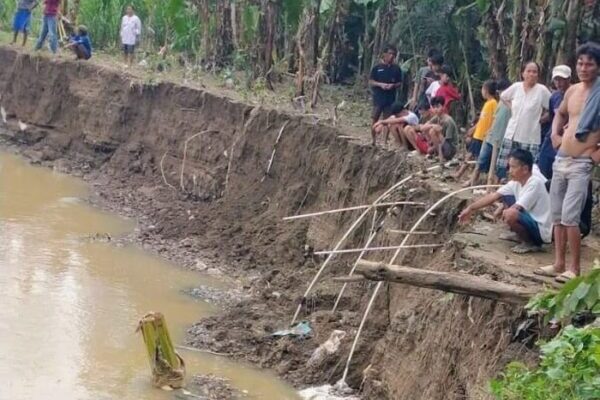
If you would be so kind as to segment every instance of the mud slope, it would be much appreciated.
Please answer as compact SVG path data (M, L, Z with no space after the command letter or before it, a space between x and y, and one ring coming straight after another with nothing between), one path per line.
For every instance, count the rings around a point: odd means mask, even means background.
M330 248L357 213L292 223L281 221L281 217L303 211L366 203L412 170L403 155L377 150L338 138L335 128L313 124L302 119L235 102L210 93L166 83L147 85L91 64L39 58L0 47L0 100L15 127L18 119L30 125L26 132L15 133L9 140L27 156L47 166L76 165L98 186L99 193L109 202L148 218L151 223L142 227L139 240L165 256L193 268L197 257L219 261L225 273L239 278L249 296L221 315L200 322L190 329L189 343L269 366L298 385L333 382L340 377L351 340L372 284L353 284L336 315L329 312L340 286L325 279L307 302L301 317L311 321L315 335L308 339L272 339L267 335L288 324L300 297L321 262L307 248ZM519 311L494 303L392 285L379 298L351 370L350 382L355 388L362 385L368 398L427 399L483 399L486 379L498 370L502 354L510 347L510 328ZM480 274L489 273L485 266L474 270L470 261L461 266L461 248L448 241L461 200L457 200L432 219L428 228L442 227L444 250L409 252L404 262L436 269L464 268ZM333 328L349 332L340 352L317 364L306 365L313 350L328 337ZM442 196L444 191L429 188L426 180L418 181L397 196L427 202ZM417 217L414 209L397 209L386 224L403 230ZM348 258L340 258L326 275L346 273ZM362 244L367 228L362 226L350 241L356 245ZM279 132L281 136L268 177L265 173ZM378 243L397 244L397 237L382 236Z

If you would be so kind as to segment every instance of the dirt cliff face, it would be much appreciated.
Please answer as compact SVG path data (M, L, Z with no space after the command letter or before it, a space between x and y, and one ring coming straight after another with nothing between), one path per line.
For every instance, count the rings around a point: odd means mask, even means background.
M414 169L403 154L374 149L338 137L340 132L304 119L238 103L213 94L168 83L146 84L88 63L46 59L0 48L0 101L13 121L22 120L31 126L24 132L15 133L9 141L35 160L54 167L66 160L84 171L106 200L146 217L151 223L140 231L140 243L151 245L156 252L192 268L198 255L220 262L222 271L241 280L248 296L217 316L201 321L190 329L189 343L269 366L299 386L339 380L350 345L373 284L352 284L337 313L329 313L341 284L330 282L330 276L347 274L352 257L339 257L304 305L301 318L310 320L315 334L310 339L272 339L269 334L286 326L322 259L310 254L310 248L331 248L358 213L347 213L308 221L282 222L282 217L308 210L320 210L367 203ZM429 399L485 398L485 381L502 366L502 355L510 346L510 328L519 310L491 302L401 286L390 286L379 297L351 368L349 384L363 387L366 398ZM460 259L460 249L448 241L459 207L458 200L437 214L427 226L440 229L447 243L443 251L407 251L406 262L433 269L453 270ZM340 351L316 367L306 365L311 354L335 328L348 332ZM394 198L428 201L442 196L442 192L428 189L426 180L417 180ZM389 225L406 230L418 216L417 209L396 209ZM362 246L369 227L360 227L347 245ZM383 235L378 244L397 244L396 237Z

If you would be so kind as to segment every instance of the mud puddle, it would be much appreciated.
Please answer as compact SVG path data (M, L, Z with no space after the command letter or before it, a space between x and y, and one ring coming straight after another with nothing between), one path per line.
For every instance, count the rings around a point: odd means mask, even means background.
M136 248L113 243L108 239L126 234L135 228L135 223L94 209L82 201L89 193L84 182L40 168L32 167L12 155L0 153L0 305L0 399L161 399L184 398L181 394L165 392L151 388L149 368L141 337L134 332L137 320L148 311L161 311L165 314L175 343L182 343L186 329L197 320L220 311L207 302L183 294L195 287L226 288L224 282L175 267ZM298 399L294 390L268 373L213 355L182 350L188 369L188 375L209 374L228 379L231 385L251 399Z

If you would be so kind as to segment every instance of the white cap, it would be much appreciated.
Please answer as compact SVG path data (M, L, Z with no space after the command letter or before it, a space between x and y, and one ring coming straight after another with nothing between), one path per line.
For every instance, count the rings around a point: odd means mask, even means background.
M571 77L572 72L570 67L566 65L559 65L555 67L554 67L552 71L552 79L558 77L566 79L570 79Z

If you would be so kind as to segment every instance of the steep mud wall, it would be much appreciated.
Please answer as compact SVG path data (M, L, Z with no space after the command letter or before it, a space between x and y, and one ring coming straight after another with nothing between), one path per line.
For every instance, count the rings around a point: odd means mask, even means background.
M269 334L287 324L303 292L321 260L307 253L307 246L329 248L357 213L292 223L281 221L281 217L303 211L366 203L414 169L403 154L378 150L338 138L339 132L330 127L312 124L307 120L235 102L204 91L168 83L148 84L88 63L46 59L0 48L0 102L13 120L25 121L30 127L12 139L41 163L53 164L65 158L78 161L86 172L103 178L101 192L151 216L153 231L141 232L142 242L158 235L164 245L156 250L169 255L167 247L189 255L201 254L226 262L225 271L244 280L250 297L224 313L201 322L191 329L189 343L249 360L275 370L298 385L337 381L340 377L352 334L347 335L341 351L319 366L305 364L313 351L335 328L354 333L373 284L352 285L337 314L329 313L340 285L325 280L319 284L300 316L311 321L315 336L305 340L269 338ZM493 303L392 285L379 298L352 367L350 382L355 388L362 385L368 398L429 399L486 398L482 388L487 378L498 369L498 358L510 346L509 327L519 311ZM408 252L408 259L433 269L455 269L460 251L451 246L440 252ZM431 201L443 193L429 190L425 181L416 182L398 196L404 199ZM460 200L446 208L427 225L442 228L446 239L452 230ZM415 209L399 210L395 222L402 229L416 219ZM326 275L347 273L349 258L341 257ZM361 245L367 229L362 226L349 243ZM279 132L281 136L269 175L265 174ZM393 238L385 237L379 243L398 244ZM181 176L186 141L185 169Z

